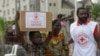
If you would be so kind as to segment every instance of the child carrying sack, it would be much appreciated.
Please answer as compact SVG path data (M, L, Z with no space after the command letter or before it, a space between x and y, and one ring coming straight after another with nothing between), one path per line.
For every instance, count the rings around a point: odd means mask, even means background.
M17 44L14 44L12 47L11 53L3 55L6 56L17 56L17 52L18 46Z

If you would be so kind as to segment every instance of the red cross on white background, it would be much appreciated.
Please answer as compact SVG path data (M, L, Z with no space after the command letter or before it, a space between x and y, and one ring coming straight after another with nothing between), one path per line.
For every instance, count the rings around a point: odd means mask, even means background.
M85 40L82 36L80 39L81 42L84 42Z
M38 20L38 14L36 12L34 15L34 20Z
M36 19L39 17L36 15L33 17Z

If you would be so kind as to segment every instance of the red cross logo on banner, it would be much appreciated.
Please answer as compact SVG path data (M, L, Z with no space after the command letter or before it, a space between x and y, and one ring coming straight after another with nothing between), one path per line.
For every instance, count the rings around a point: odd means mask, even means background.
M38 20L38 14L36 12L34 15L34 20Z

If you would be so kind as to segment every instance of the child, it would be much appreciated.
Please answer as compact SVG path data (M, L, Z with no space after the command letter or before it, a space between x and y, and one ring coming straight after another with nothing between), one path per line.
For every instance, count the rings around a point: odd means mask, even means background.
M44 48L42 38L41 33L38 31L33 31L29 32L29 39L32 43L31 47L29 48L30 50L29 51L30 55L28 56L44 56L45 49Z

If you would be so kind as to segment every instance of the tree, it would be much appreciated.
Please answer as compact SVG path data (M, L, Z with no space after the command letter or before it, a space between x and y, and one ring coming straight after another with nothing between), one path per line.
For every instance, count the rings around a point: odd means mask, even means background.
M0 55L3 56L4 54L4 43L5 31L6 31L5 28L5 23L3 18L0 18Z
M14 19L13 21L5 21L5 23L6 31L9 27L10 29L15 23Z
M98 0L98 3L92 3L92 15L94 19L94 20L98 20L97 19L100 15L100 2Z

